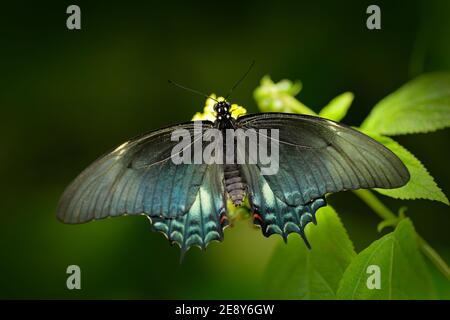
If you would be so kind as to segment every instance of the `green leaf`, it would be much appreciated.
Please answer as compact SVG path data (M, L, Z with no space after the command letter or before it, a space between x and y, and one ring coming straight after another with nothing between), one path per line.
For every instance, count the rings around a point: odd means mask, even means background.
M397 155L407 167L411 177L409 182L404 187L393 189L374 189L380 193L394 198L403 199L426 199L439 201L448 205L449 203L448 199L446 196L438 186L423 164L410 152L394 140L388 137L375 134L366 131L362 131L384 145Z
M407 207L404 206L399 209L399 211L398 216L394 218L388 219L386 219L380 222L377 226L377 231L380 232L385 228L388 227L395 227L400 221L406 217L405 214Z
M310 109L293 97L300 92L302 85L299 81L295 82L288 80L282 80L275 84L268 75L262 78L260 86L255 89L254 96L259 108L263 112L277 112L298 113L302 114L315 115L314 111Z
M338 291L338 297L342 299L431 299L435 298L435 290L433 284L432 278L421 254L418 247L417 238L412 222L408 219L403 219L398 225L394 232L388 234L372 243L369 247L365 249L354 259L345 272L341 281ZM374 279L376 271L370 271L369 266L379 266L379 277L380 289L375 288L369 289L367 286L375 284Z
M386 135L393 135L430 132L450 126L450 72L438 72L423 75L409 82L396 91L377 103L369 115L361 125L362 129Z
M397 225L401 219L402 218L392 218L394 219L389 219L381 221L377 226L377 230L378 232L382 232L383 229L387 227L392 227Z
M326 106L320 111L319 116L325 118L333 120L338 121L342 120L345 116L354 98L353 93L349 92L345 92L331 100L327 106Z
M345 230L336 213L331 207L327 206L319 210L317 215L318 225L309 224L306 229L306 234L312 246L312 250L308 250L299 236L291 235L287 244L281 243L276 247L267 267L264 278L266 283L268 296L272 298L301 299L336 299L337 288L344 271L356 255L352 244Z
M432 278L437 295L437 298L441 300L450 300L450 282L448 278L434 265L433 265L431 261L427 259L425 259L427 266ZM440 248L439 252L445 256L443 257L450 257L449 252L447 248Z

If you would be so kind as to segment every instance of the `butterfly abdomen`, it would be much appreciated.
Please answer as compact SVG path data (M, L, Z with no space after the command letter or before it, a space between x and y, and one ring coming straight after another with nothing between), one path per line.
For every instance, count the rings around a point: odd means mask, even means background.
M241 173L238 165L234 164L225 164L224 169L225 189L230 199L236 207L241 205L246 193L246 185Z

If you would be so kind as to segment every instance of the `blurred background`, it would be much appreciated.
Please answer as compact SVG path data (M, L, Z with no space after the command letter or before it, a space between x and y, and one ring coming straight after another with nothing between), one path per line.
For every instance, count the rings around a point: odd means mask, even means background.
M0 66L1 149L0 156L0 298L183 298L264 298L262 273L274 245L282 241L280 237L266 238L246 220L225 231L225 242L211 244L205 253L193 247L180 265L178 247L170 245L161 234L151 232L146 217L122 217L75 226L61 224L55 217L56 204L65 187L81 170L106 151L140 133L187 120L204 107L204 99L169 85L167 80L171 79L201 91L225 94L254 58L256 66L230 99L253 112L257 111L252 95L262 76L269 73L276 82L283 78L300 79L304 86L299 99L316 111L337 95L345 91L355 92L355 101L343 122L358 126L377 101L420 73L450 68L450 1L377 1L382 13L382 30L371 31L366 28L366 9L373 1L298 1L257 1L161 1L154 3L143 1L50 2L46 1L2 3ZM398 201L379 195L393 211L405 204L417 230L450 263L449 209L444 204L424 200ZM422 161L448 196L450 189L450 172L448 164L448 129L433 133L395 137ZM330 197L359 252L381 235L375 230L379 219L352 193L342 193ZM80 265L82 275L82 290L69 291L66 287L66 267L72 264ZM71 4L80 5L82 30L71 31L66 28L66 8Z

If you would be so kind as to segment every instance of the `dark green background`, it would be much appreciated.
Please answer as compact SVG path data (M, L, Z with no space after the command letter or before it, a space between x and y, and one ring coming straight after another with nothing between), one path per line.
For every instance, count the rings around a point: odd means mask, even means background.
M178 264L179 249L171 246L161 234L152 233L145 217L124 217L75 226L62 225L55 218L56 203L65 186L86 166L105 151L142 132L186 120L203 108L204 99L168 85L167 79L172 79L203 91L224 94L255 58L256 66L231 100L257 112L252 93L262 76L269 73L275 81L282 78L301 79L305 85L299 99L317 111L333 97L344 91L354 91L356 98L345 123L357 126L376 102L416 75L425 72L450 68L450 1L376 1L382 7L382 30L370 31L365 28L366 8L373 1L161 1L153 3L134 1L59 2L34 1L2 4L0 24L0 101L1 111L0 138L0 298L264 298L262 271L274 245L282 240L277 237L267 239L246 220L225 231L225 242L211 244L205 254L196 248L190 250L183 264ZM406 205L418 231L449 261L450 254L448 206L428 201L397 201L380 196L393 210ZM449 192L448 130L434 133L395 138L422 160L445 192ZM380 236L375 229L379 219L355 196L347 193L331 197L358 251ZM66 30L66 7L73 3L80 5L82 12L82 31ZM82 271L82 291L66 290L66 266L78 264Z

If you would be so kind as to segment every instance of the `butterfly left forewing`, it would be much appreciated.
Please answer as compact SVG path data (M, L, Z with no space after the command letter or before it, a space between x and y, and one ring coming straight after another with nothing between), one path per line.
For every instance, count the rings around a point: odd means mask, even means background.
M194 165L181 163L177 164L172 161L171 156L172 149L179 142L171 140L171 135L174 130L181 129L187 130L193 136L193 122L158 130L126 142L97 160L89 166L67 187L60 200L57 210L58 218L65 223L81 223L96 219L127 214L145 214L152 217L172 218L185 214L193 203L208 168L207 164ZM211 122L204 122L204 129L212 126Z

